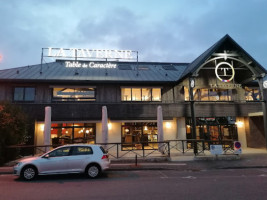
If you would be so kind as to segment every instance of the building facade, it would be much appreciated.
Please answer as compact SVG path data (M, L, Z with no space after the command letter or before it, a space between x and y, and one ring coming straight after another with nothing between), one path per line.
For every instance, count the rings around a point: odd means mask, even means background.
M55 62L9 69L0 71L0 101L8 101L21 106L34 122L34 145L44 145L44 129L45 107L51 107L51 144L62 144L82 142L91 143L99 143L103 142L102 127L102 108L106 105L108 118L108 143L123 143L154 142L158 141L157 107L161 105L163 117L163 133L164 140L179 140L194 139L217 140L240 140L243 148L248 147L258 148L266 147L266 90L264 85L266 70L233 40L230 36L226 35L191 63L130 62L108 61L56 60ZM139 148L135 144L132 148Z

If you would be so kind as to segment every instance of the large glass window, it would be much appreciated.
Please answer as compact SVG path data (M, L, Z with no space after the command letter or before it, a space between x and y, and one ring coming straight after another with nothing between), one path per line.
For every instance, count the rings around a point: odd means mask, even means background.
M95 143L96 131L95 124L93 123L53 123L51 126L51 131L52 143L56 145L58 144L65 145L63 144L78 143L88 143L93 144Z
M196 118L196 139L203 139L209 141L216 140L214 141L223 140L237 140L238 138L237 130L236 123L235 125L236 119L233 117L202 117L200 118ZM194 139L192 135L192 119L190 118L186 118L186 127L187 139Z
M124 101L161 101L161 88L121 88L121 100Z
M34 101L35 97L35 88L31 87L15 87L14 90L14 96L13 100L16 101Z
M231 101L232 99L232 90L230 89L218 89L212 88L214 89L193 89L193 94L195 102L196 101ZM185 87L184 89L185 101L189 101L189 92L188 88Z
M95 88L53 88L53 100L56 101L94 101L95 99Z
M137 149L142 149L143 146L146 149L153 149L158 147L157 145L159 144L155 143L152 143L158 141L157 123L153 122L149 122L145 123L137 122L139 123L123 123L122 128L122 141L123 145L122 146L122 150Z
M259 89L251 88L246 87L245 90L245 97L247 101L259 101L260 99L260 93Z

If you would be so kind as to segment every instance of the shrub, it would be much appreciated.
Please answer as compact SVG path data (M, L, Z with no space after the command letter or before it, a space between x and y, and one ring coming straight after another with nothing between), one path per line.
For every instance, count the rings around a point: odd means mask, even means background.
M26 114L21 110L21 108L15 105L10 103L3 102L1 103L0 104L0 165L8 161L13 160L17 157L17 150L15 149L7 149L7 146L20 144L24 142L26 137L28 139L27 122L28 122Z

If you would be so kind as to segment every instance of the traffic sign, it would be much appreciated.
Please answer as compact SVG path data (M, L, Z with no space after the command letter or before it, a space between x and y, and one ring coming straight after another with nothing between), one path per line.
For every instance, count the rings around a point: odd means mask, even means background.
M235 141L234 144L234 154L241 154L242 152L241 143L239 141Z

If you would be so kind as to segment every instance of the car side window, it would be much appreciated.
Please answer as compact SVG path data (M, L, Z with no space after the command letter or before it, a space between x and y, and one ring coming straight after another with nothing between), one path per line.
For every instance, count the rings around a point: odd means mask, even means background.
M83 146L79 147L80 146L76 147L73 147L73 150L72 155L86 155L93 154L93 151L91 147L81 147Z
M69 155L71 147L62 147L64 148L57 149L49 153L49 157L53 157L68 156Z

